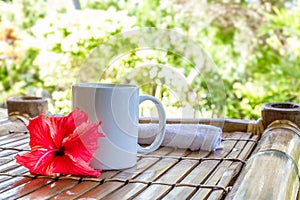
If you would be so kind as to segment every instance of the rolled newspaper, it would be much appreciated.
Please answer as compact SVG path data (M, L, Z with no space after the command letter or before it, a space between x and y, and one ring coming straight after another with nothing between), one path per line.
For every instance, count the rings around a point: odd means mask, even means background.
M201 150L206 151L215 151L217 147L219 147L221 143L222 137L222 130L221 128L209 125L197 124L167 124L166 127L165 137L161 146L165 146L185 149L189 149L193 151ZM155 136L159 131L158 124L139 124L139 144L150 144L154 141Z

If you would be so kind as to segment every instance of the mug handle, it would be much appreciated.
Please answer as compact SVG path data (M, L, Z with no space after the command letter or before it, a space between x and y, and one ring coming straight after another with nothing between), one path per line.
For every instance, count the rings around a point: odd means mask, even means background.
M146 95L141 95L139 98L139 104L140 104L145 101L148 100L152 101L156 106L158 112L159 118L159 128L160 132L158 133L157 134L155 139L152 144L146 147L141 147L138 143L137 148L137 152L142 153L147 153L152 152L159 148L163 140L165 135L166 123L166 116L164 108L161 102L156 98L152 96Z

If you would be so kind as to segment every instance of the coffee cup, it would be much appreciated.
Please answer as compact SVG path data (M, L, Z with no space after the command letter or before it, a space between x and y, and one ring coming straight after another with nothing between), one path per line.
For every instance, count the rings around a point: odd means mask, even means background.
M134 85L118 84L88 83L77 83L72 86L72 108L82 110L87 113L90 121L95 122L101 121L100 132L104 133L105 136L98 139L98 143L99 147L95 153L90 165L95 169L112 170L116 170L129 168L135 166L137 161L137 153L147 153L155 151L161 144L164 138L166 122L166 117L163 105L158 99L152 96L139 94L139 87ZM156 106L159 118L159 132L153 142L150 146L143 147L138 144L139 104L147 100L152 101Z

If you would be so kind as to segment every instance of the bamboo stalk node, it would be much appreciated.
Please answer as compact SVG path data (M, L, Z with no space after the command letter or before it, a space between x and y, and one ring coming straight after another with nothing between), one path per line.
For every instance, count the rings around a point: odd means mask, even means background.
M290 102L279 102L277 103L270 103L263 105L261 112L262 119L264 127L265 128L267 128L273 121L280 120L288 120L294 123L299 127L300 127L300 104L298 104Z
M46 99L41 97L26 96L23 96L19 97L11 97L7 99L7 108L8 116L18 116L31 117L35 117L42 113L42 112L46 112L48 109L48 103Z

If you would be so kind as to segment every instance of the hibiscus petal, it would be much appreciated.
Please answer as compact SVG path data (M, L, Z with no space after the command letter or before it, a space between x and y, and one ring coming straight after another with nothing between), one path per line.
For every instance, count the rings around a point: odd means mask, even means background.
M36 174L50 176L55 175L55 173L53 171L53 167L51 163L53 163L54 153L48 153L48 151L42 151L36 150L38 151L29 152L22 155L16 155L15 157L17 162L22 165L29 169L29 172L33 174Z
M55 143L57 148L61 147L62 140L67 137L73 134L73 132L77 126L81 124L86 121L87 121L88 117L84 112L76 109L68 115L67 116L57 117L58 116L53 117L49 116L46 120L49 125L51 135Z
M85 112L81 110L76 109L71 112L71 113L73 116L74 122L76 126L76 127L83 123L88 121L88 116Z
M45 114L42 114L34 118L29 121L29 125L27 127L30 133L30 143L29 143L32 150L35 150L39 148L51 149L55 146L53 142L53 140L50 135L50 130L47 123L44 121L43 116Z
M72 135L64 140L62 146L64 147L65 153L69 156L74 160L82 160L86 162L89 162L92 158L93 155L98 148L98 138L104 136L103 133L99 133L98 130L98 124L93 123L89 122L85 122L78 126L74 132L75 134Z
M70 157L66 155L60 156L55 155L54 150L50 151L39 151L29 152L22 155L16 155L16 161L20 164L28 168L30 173L33 174L49 176L55 176L59 174L64 175L71 175L88 176L99 177L101 170L95 170L88 165L89 164L82 160L78 160L74 161Z
M63 156L56 156L53 161L53 172L66 175L68 174L78 176L86 176L99 177L101 170L96 170L90 167L87 163L82 160L75 160L77 161L72 160L69 156L65 155Z

